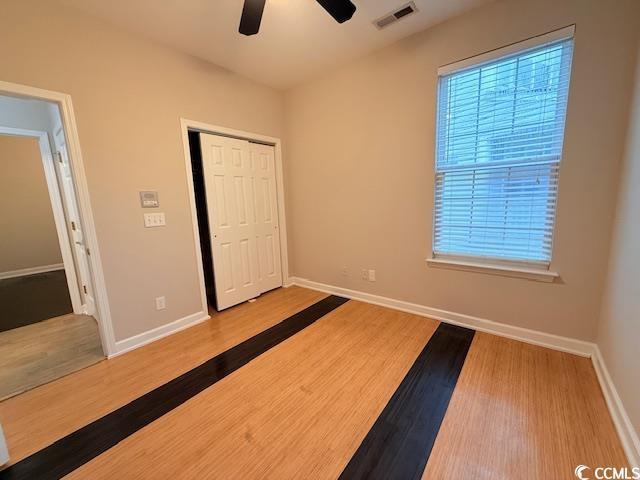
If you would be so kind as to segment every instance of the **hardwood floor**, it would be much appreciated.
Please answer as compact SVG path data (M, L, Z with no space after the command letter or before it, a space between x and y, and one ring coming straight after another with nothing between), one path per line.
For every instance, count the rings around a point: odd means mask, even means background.
M86 457L68 478L338 478L349 464L361 461L357 454L378 424L393 425L398 448L413 461L428 463L406 478L574 478L573 469L579 464L622 466L626 461L589 360L477 332L470 345L452 350L435 337L436 330L456 332L454 328L426 318L355 301L347 301L279 343L265 344L264 352L155 418L98 456ZM215 315L211 320L114 359L103 362L0 403L0 416L14 463L54 443L47 451L56 449L54 442L151 392L162 391L167 383L244 341L260 342L260 333L327 297L323 294L293 286L271 292L256 300ZM349 478L388 478L388 471L371 464L350 470ZM433 446L416 443L432 430ZM391 449L394 442L380 444Z
M475 337L422 479L474 478L479 480L501 478L555 479L574 478L573 471L580 464L591 466L629 466L626 459L604 400L595 372L589 359L478 332Z
M395 478L408 479L419 478L424 470L440 427L475 333L473 330L441 323L412 366L361 444L340 476L340 480L348 480L356 478L377 478L382 479Z
M0 333L0 400L12 396L69 374L104 359L96 320L90 316L69 314L6 331Z
M211 320L188 329L116 358L104 361L0 403L0 420L6 436L12 463L16 462L193 368L214 356L281 321L328 295L295 287L274 291L262 296L255 303L246 303L237 308L214 314Z
M45 320L73 313L73 309L66 277L65 271L61 269L47 272L4 279L0 280L0 319L0 332L8 331L36 323Z
M191 400L72 473L68 478L111 478L122 474L124 467L129 478L230 478L244 479L267 478L337 478L437 326L437 322L412 315L358 302L349 302Z
M217 355L194 368L65 437L8 469L13 480L21 478L58 479L70 473L151 423L161 418L176 408L247 364L269 350L302 330L345 303L347 299L334 296L329 296L245 341Z

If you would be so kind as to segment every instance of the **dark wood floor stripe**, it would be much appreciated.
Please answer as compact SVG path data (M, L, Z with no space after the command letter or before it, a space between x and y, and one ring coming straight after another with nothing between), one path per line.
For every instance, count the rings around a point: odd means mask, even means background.
M214 357L197 367L76 431L4 470L0 471L0 480L29 479L58 479L83 465L150 423L169 412L273 347L299 332L333 310L346 303L348 299L335 296L329 296L261 333Z
M441 323L418 357L379 417L340 476L342 480L365 479L420 479L424 470L475 333L473 330Z

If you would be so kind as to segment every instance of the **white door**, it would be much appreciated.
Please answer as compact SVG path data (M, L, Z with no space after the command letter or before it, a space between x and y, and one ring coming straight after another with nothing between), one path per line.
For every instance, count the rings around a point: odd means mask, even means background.
M253 298L268 290L281 286L282 282L278 229L273 147L252 144L248 141L201 133L201 147L212 250L217 307L221 310Z
M62 195L66 221L68 225L69 236L72 242L77 277L80 283L79 287L82 299L84 314L95 315L95 302L92 288L87 251L78 210L74 184L65 140L62 129L59 129L54 138L57 153L55 161L57 177L59 181Z
M256 189L256 207L257 212L255 230L258 254L258 281L261 293L282 286L282 279L280 245L277 204L276 178L275 173L275 156L274 147L260 144L250 143L249 146L254 174Z

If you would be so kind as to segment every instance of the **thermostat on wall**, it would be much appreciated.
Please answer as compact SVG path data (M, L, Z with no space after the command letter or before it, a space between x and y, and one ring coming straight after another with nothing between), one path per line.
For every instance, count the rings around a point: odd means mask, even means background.
M142 208L154 208L159 206L158 195L158 191L140 191L140 199Z

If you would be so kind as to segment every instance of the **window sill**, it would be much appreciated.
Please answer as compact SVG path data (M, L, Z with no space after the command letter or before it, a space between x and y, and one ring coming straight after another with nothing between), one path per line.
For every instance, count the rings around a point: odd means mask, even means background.
M533 268L486 263L437 258L428 258L426 261L429 266L433 267L475 272L502 276L513 277L542 282L551 283L560 275L556 272Z

